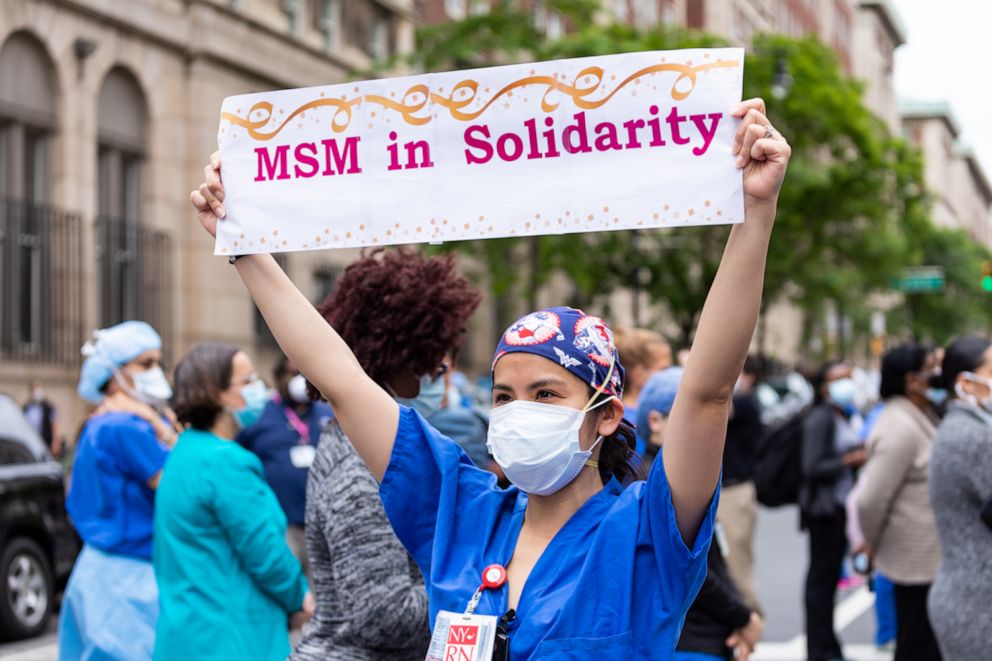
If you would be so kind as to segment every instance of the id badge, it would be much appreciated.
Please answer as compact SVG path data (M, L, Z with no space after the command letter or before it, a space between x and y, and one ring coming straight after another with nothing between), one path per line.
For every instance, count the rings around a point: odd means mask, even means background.
M312 464L314 460L316 451L312 445L296 445L290 449L290 457L292 465L297 468L309 468Z
M492 660L495 633L498 625L497 616L457 613L439 610L425 661L445 661L453 659L460 661L488 661Z

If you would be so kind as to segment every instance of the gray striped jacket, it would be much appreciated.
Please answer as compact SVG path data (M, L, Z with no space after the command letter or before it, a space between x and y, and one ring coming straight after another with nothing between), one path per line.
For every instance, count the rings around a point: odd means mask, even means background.
M335 661L424 660L429 641L428 602L421 573L392 530L379 497L379 486L335 421L325 428L308 478L306 504L306 536L316 602L316 612L307 632L291 656L290 661Z

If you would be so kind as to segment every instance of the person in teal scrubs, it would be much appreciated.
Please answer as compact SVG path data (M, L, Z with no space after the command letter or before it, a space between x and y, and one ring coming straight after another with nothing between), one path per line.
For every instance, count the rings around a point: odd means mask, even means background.
M286 517L266 480L260 459L233 441L240 428L258 418L269 395L247 356L233 345L207 344L194 347L176 367L174 407L179 420L187 426L166 463L156 497L153 562L160 595L154 659L168 661L248 659L282 661L289 653L289 624L302 625L314 610L303 569L285 541Z
M553 308L528 314L506 330L493 361L493 406L487 444L513 487L500 490L493 475L475 467L459 446L436 431L415 409L398 404L388 391L415 398L425 374L408 374L409 390L402 392L403 383L378 383L365 373L349 347L313 308L269 254L237 257L234 264L282 349L331 404L339 424L379 483L385 510L397 534L424 572L431 610L464 610L480 583L483 570L492 562L506 566L507 581L482 595L475 613L499 617L508 642L499 659L671 659L685 614L702 580L715 512L724 441L734 385L743 365L759 313L765 261L780 189L792 150L769 124L762 100L753 98L731 111L739 121L728 155L743 171L744 222L733 227L697 328L692 354L668 422L666 443L647 480L638 479L633 429L623 418L623 373L610 330L601 319L570 308ZM214 154L203 184L190 195L202 226L213 235L225 214L219 157Z

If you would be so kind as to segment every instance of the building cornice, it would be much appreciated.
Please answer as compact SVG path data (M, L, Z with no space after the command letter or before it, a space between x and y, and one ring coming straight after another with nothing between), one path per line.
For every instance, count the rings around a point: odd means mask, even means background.
M899 104L899 112L901 117L906 120L939 120L944 122L955 140L961 132L960 125L949 104L943 101L926 102L901 100Z
M859 5L860 9L875 11L879 16L886 30L893 41L894 45L897 47L907 42L907 30L901 18L889 0L860 0Z

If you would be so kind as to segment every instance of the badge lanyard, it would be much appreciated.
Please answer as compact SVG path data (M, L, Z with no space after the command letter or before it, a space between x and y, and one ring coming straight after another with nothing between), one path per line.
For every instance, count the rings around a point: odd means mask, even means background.
M482 572L482 583L472 596L464 613L454 613L441 610L438 614L426 659L430 661L444 661L455 659L474 661L487 661L507 658L504 651L497 657L495 653L496 641L500 634L500 624L496 616L474 614L484 590L501 588L507 581L506 570L501 565L491 565ZM504 630L503 637L507 637Z
M465 612L466 615L472 615L477 607L485 589L491 589L496 590L500 588L506 583L507 577L506 571L501 565L493 564L486 568L482 575L482 583L478 588L469 602Z
M300 445L309 444L310 440L309 435L309 427L299 416L291 406L283 404L281 396L277 394L274 398L277 403L280 404L287 419L290 426L300 435Z

